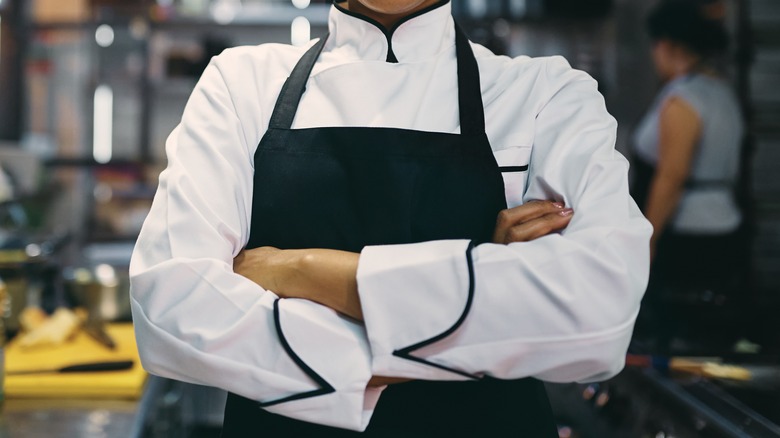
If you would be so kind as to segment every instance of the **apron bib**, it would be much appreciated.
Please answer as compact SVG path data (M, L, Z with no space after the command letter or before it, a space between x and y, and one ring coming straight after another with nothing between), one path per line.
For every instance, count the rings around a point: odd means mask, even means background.
M290 129L307 81L327 36L306 52L284 84L265 133L254 156L255 171L251 227L247 248L274 246L282 249L327 248L359 252L366 245L399 244L446 239L470 239L475 244L491 241L498 211L506 208L503 180L486 135L477 63L466 37L456 24L456 41L461 134L452 134L389 128L337 127ZM320 385L322 389L277 400L257 402L229 393L222 437L402 437L465 436L546 438L558 436L542 382L532 379L505 381L489 378L463 382L439 382L417 381L388 386L381 396L366 432L361 433L299 421L267 412L261 407L333 392L332 388L287 347L287 351L298 366ZM279 329L281 345L288 345Z

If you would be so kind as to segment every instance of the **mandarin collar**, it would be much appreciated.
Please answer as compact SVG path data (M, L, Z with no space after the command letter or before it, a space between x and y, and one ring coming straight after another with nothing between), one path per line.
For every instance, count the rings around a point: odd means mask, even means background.
M400 21L391 29L387 29L373 19L347 10L334 1L329 14L329 26L330 36L326 46L330 50L356 59L395 62L414 62L428 59L454 46L454 31L450 1L444 0L409 16Z

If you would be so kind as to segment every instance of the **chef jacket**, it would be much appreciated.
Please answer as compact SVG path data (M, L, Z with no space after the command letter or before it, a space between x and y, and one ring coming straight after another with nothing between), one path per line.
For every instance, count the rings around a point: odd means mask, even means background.
M497 56L478 44L471 44L478 62L488 138L503 176L509 208L537 199L558 200L575 209L567 229L527 242L477 245L472 254L475 283L473 302L466 313L469 275L465 256L468 240L448 240L365 247L359 257L357 280L365 324L358 323L314 302L298 299L280 300L279 320L287 342L294 353L334 388L335 392L274 405L267 410L300 420L363 431L383 388L366 388L372 374L432 380L464 380L463 374L509 379L531 377L557 382L604 380L621 370L650 268L648 243L652 230L628 193L626 159L614 150L616 127L591 76L571 68L562 57L533 58ZM166 140L168 167L160 174L159 187L133 253L130 269L132 309L141 360L148 372L177 380L218 387L258 401L270 401L319 388L285 351L275 330L273 303L278 296L232 271L233 259L248 242L252 201L253 157L283 83L307 47L265 44L229 49L211 60L187 103L181 121ZM405 20L391 32L334 5L329 12L330 37L312 73L292 128L335 126L388 127L449 133L459 133L455 46L450 3ZM396 356L392 352L441 334L465 314L465 319L453 334L412 354L421 361ZM451 205L453 221L470 205Z

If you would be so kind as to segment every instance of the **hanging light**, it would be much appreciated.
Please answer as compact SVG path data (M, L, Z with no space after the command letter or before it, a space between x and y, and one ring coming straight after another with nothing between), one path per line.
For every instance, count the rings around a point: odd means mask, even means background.
M99 163L106 163L110 161L112 156L113 120L113 90L107 85L104 84L97 87L94 94L93 119L93 158Z
M292 2L293 6L299 9L306 9L310 4L310 0L292 0Z
M311 39L310 33L311 29L309 20L304 17L300 16L295 18L292 22L291 27L291 41L292 45L297 46L301 46L307 44Z
M98 45L102 47L108 47L113 44L115 35L112 27L106 24L101 24L96 30L95 35L95 39Z
M218 0L212 4L210 10L212 17L217 23L225 25L231 23L238 15L242 8L241 0Z
M510 16L514 19L522 19L527 15L528 11L528 7L527 0L509 0L509 4Z

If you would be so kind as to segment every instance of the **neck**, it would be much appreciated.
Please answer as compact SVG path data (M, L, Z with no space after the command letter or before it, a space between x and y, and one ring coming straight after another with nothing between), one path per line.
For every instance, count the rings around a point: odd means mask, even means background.
M675 64L670 79L671 81L680 77L695 73L699 73L706 69L702 62L701 58L697 56L686 56L677 60Z
M362 0L348 0L340 5L341 6L353 12L363 15L376 21L383 25L387 29L392 29L396 23L405 17L438 3L441 0L424 0L418 5L407 10L403 10L403 8L396 8L400 11L379 12L363 4Z

